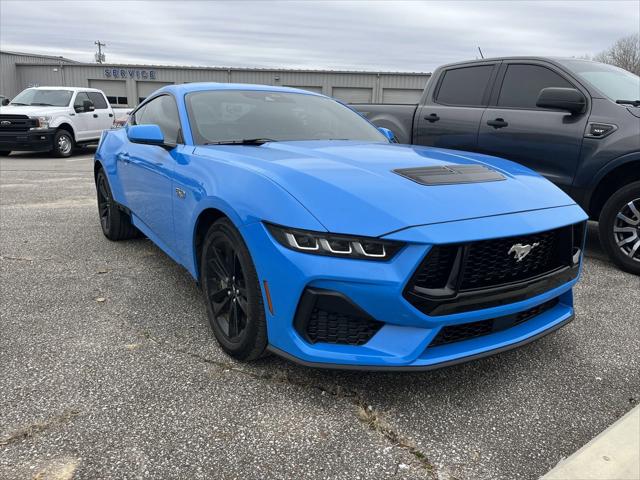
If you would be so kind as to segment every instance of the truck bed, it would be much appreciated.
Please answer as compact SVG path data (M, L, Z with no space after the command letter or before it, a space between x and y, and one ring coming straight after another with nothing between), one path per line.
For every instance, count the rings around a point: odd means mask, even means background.
M418 104L350 104L350 106L360 113L377 126L387 128L394 132L399 143L409 144L412 143L412 137L413 123Z

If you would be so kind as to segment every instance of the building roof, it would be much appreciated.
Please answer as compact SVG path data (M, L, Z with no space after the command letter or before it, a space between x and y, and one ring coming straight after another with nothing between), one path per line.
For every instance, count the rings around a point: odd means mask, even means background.
M75 61L62 56L56 56L39 54L23 52L10 51L4 50L0 50L0 54L5 54L19 56L23 56L39 58L52 60L56 60L58 62L62 61L68 63L79 64L80 62Z

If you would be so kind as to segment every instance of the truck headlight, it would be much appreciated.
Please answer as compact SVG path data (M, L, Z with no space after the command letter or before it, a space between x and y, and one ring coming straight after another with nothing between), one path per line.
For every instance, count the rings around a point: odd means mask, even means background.
M41 130L48 129L49 125L50 117L46 116L39 116L35 117L30 117L31 119L36 120L36 126L35 126L29 129L31 130Z
M356 259L380 261L387 261L394 257L403 247L402 242L383 240L377 238L353 236L311 231L285 227L265 222L265 226L276 240L285 247L295 251L311 254Z

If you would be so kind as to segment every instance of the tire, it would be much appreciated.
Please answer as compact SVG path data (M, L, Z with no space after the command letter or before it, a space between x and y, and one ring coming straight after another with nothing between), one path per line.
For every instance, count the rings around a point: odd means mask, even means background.
M70 156L74 149L74 144L73 135L65 129L59 129L54 136L53 144L53 148L52 152L54 156L61 158L65 158Z
M0 151L0 157L6 157L10 155L11 151Z
M246 361L255 360L264 354L267 343L266 319L261 290L256 271L250 253L239 232L228 219L224 218L215 222L206 234L203 244L200 265L200 279L209 321L214 334L221 348L229 355L237 360Z
M601 244L611 260L624 270L640 276L640 181L626 185L613 194L605 204L599 219L599 233Z
M125 240L140 237L141 233L131 222L130 216L119 208L114 202L106 174L101 168L96 177L96 185L98 209L100 222L103 234L110 240L115 241Z

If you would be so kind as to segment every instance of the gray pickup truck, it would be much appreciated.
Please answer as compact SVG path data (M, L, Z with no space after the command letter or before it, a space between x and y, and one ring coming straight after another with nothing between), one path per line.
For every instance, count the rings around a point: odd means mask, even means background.
M478 60L441 66L432 74L418 105L351 104L377 126L390 129L400 143L409 143L484 153L509 159L536 170L568 193L598 223L602 246L614 262L629 272L640 274L640 77L620 68L587 60L531 57L516 57Z

